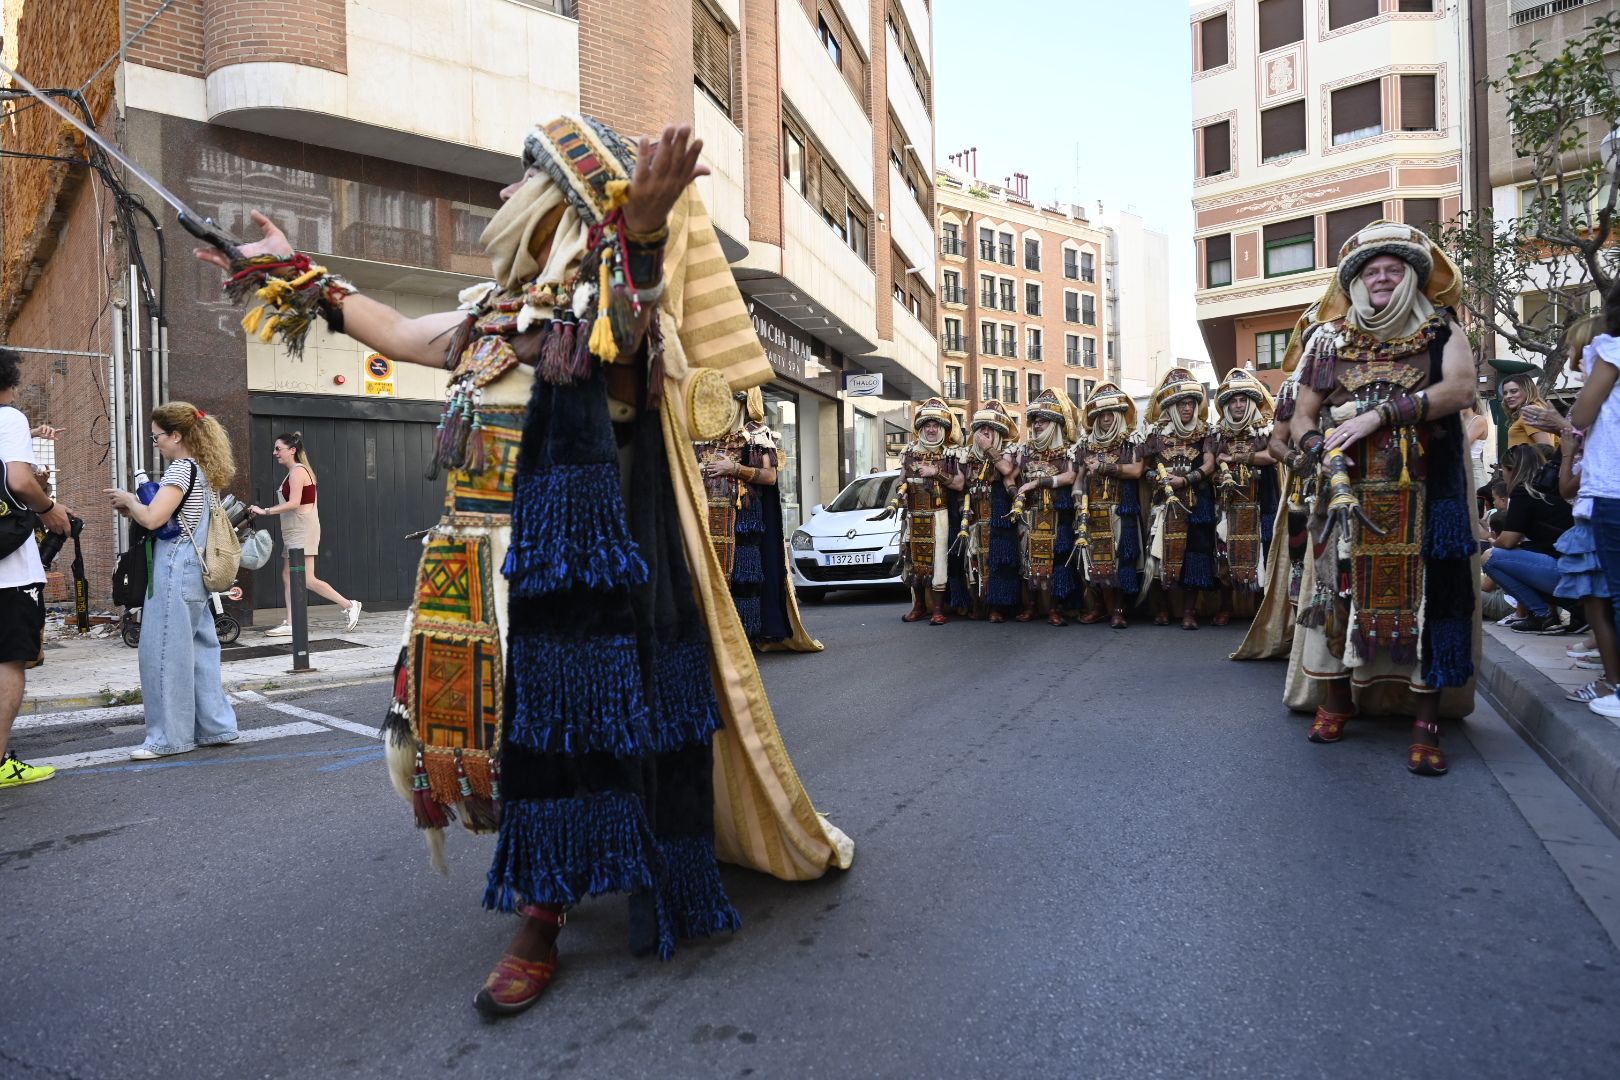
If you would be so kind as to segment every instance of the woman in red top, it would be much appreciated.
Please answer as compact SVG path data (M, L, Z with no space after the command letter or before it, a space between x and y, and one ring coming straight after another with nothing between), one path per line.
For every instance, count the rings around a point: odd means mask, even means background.
M317 508L317 489L316 478L306 453L300 431L280 434L274 442L273 457L289 471L280 488L281 501L269 507L252 506L249 510L254 514L283 515L282 536L284 549L301 548L305 553L305 581L309 590L343 608L347 617L346 629L352 630L358 622L362 605L358 600L349 600L316 576L316 559L320 544L320 523ZM283 572L284 594L289 617L291 609L290 571L284 554ZM291 636L291 623L284 621L265 632L267 636Z

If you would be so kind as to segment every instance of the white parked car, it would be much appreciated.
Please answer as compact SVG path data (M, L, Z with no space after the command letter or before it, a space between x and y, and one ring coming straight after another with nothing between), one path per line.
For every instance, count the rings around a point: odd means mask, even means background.
M794 585L799 597L812 601L835 589L901 586L900 515L879 521L869 520L884 509L900 479L899 470L861 476L846 486L830 504L814 506L809 520L793 532L789 545Z

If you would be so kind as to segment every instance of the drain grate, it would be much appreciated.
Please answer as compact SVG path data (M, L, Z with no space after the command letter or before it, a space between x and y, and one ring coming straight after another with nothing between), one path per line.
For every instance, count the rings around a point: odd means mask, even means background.
M227 662L264 658L280 655L290 657L294 651L291 643L282 643L256 646L221 646L221 662ZM365 648L362 644L340 639L319 639L308 642L308 652L317 653L359 648Z

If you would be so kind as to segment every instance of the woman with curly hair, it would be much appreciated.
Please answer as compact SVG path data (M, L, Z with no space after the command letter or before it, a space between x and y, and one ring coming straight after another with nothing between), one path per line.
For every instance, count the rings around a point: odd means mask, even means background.
M203 578L200 549L206 538L210 514L218 509L216 493L228 485L235 471L229 438L220 422L188 402L172 402L157 406L151 413L151 443L169 463L149 504L143 504L130 492L114 489L107 492L115 509L155 535L151 588L143 609L139 664L145 711L146 739L130 756L139 761L188 752L200 746L231 742L238 738L236 715L222 688L220 648ZM155 533L174 519L180 531L170 540Z

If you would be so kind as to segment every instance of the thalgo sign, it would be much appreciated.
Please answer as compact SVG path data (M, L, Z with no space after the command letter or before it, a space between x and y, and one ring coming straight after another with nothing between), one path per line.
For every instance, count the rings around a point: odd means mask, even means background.
M815 357L808 338L768 309L755 303L749 303L749 310L756 333L772 367L777 373L802 381L806 379L806 361Z

